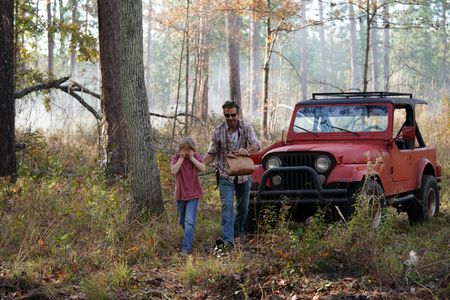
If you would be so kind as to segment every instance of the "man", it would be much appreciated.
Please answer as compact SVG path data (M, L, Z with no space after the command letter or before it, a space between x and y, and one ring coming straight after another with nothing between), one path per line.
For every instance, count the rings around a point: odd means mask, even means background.
M235 151L242 155L247 155L260 149L260 144L253 128L249 123L239 119L240 115L240 107L236 102L226 101L222 107L225 121L215 127L213 131L210 145L204 158L204 163L207 165L216 160L215 164L219 177L218 183L222 205L222 238L216 241L216 245L231 249L234 245L234 238L242 235L248 211L251 182L250 176L228 176L225 170L225 163L226 153L230 151ZM237 201L236 206L236 216L234 216L234 195Z

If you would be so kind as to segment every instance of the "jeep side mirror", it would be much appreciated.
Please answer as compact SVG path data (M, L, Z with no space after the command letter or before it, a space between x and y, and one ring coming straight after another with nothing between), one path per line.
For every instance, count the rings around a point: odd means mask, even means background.
M415 127L411 126L405 126L401 131L399 137L403 139L404 140L410 141L411 140L415 140L416 136L415 131Z

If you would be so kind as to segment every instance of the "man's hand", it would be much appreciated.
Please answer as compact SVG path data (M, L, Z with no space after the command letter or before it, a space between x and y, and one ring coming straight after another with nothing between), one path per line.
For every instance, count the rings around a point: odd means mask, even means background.
M244 148L240 148L238 151L238 154L242 156L249 156L249 152L248 150Z

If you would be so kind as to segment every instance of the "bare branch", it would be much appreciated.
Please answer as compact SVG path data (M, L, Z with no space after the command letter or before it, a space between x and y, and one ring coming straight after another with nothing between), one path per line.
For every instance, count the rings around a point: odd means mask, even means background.
M68 76L45 83L39 84L32 86L26 88L14 93L14 97L15 99L19 99L31 93L39 91L58 87L63 83L67 81L70 77Z
M90 95L98 99L100 99L100 95L99 94L92 91L91 91L77 82L75 81L70 81L72 86L73 85L76 87L71 86L71 89L74 91L85 93Z
M82 97L75 93L74 89L73 91L69 86L59 86L55 88L57 88L67 93L73 97L83 106L90 112L92 113L97 120L101 120L102 118L102 116L91 106L86 102L84 100Z

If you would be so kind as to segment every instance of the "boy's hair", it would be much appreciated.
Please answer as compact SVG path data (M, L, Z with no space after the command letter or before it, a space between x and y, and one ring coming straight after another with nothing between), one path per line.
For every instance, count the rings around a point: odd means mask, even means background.
M229 101L229 100L225 102L222 106L223 111L225 109L227 109L236 108L236 109L239 114L240 107L238 103L234 101Z
M196 145L194 141L191 137L182 137L180 141L178 147L179 152L181 149L186 147L192 149L194 151L196 151Z

